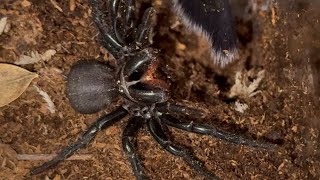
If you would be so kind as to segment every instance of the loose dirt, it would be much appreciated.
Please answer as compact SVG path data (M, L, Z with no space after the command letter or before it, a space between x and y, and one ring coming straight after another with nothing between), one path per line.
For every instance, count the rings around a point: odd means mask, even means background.
M270 1L266 0L232 1L239 40L239 59L224 69L214 66L210 60L205 42L186 29L171 12L167 0L154 0L152 4L158 11L158 22L154 39L154 47L160 50L159 56L162 60L162 70L168 78L171 86L172 99L179 102L208 109L209 115L204 119L194 119L194 121L215 125L232 132L270 141L279 145L278 149L269 151L230 144L211 137L192 134L172 129L172 136L177 143L186 145L194 150L195 155L205 162L206 167L223 179L320 179L319 131L320 127L320 53L320 38L319 34L320 24L319 1L309 0ZM106 130L102 131L88 147L79 151L73 160L66 160L53 169L36 176L29 176L28 172L33 167L40 164L46 160L37 161L36 158L45 159L51 157L38 155L56 153L67 144L75 140L98 117L115 109L122 102L116 102L102 112L92 115L81 115L72 109L65 94L65 78L72 64L81 59L97 59L103 62L112 62L113 58L100 44L97 38L98 32L90 18L91 12L87 0L52 0L48 1L36 0L1 0L0 5L0 18L7 17L7 28L0 36L0 62L13 63L24 55L31 56L32 52L42 54L49 50L55 50L56 54L50 58L31 64L20 66L39 75L26 90L19 99L0 109L0 179L134 179L130 165L122 150L121 134L127 118ZM171 155L160 148L146 131L141 131L138 136L138 146L148 175L153 179L203 179L187 166L182 159ZM55 112L48 108L48 104L39 93L39 89L47 93L55 106ZM242 91L233 91L235 83ZM232 89L233 96L229 97Z

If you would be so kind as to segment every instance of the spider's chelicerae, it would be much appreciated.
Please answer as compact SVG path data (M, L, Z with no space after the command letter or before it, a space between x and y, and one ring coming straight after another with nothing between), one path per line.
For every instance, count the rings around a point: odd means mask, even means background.
M189 115L195 117L201 117L205 115L203 111L179 105L170 101L168 93L169 89L166 82L158 78L156 72L158 60L157 54L155 49L151 48L156 12L152 7L147 8L140 19L140 23L138 25L136 6L134 0L108 0L101 2L98 0L91 0L93 19L100 32L102 45L117 59L116 69L112 69L107 66L94 61L84 60L77 63L72 67L67 79L67 95L73 108L81 113L95 113L110 105L116 99L120 97L124 97L124 104L112 112L100 118L90 126L86 132L75 142L69 145L60 152L56 157L40 166L36 167L31 170L31 174L37 174L56 165L60 162L69 157L77 150L86 146L96 136L98 132L111 126L116 122L129 115L129 120L123 132L122 141L123 149L126 154L132 166L133 172L137 179L147 179L143 169L144 168L137 152L135 144L135 136L140 128L146 126L148 130L155 140L166 150L172 154L180 157L184 159L188 165L198 173L210 179L219 179L216 175L205 168L204 163L195 157L189 149L175 144L171 141L167 135L168 126L203 135L210 135L216 138L227 141L232 143L267 149L275 147L272 144L266 143L244 138L244 137L223 131L215 127L203 124L199 124L192 122L180 121L176 117L180 115Z

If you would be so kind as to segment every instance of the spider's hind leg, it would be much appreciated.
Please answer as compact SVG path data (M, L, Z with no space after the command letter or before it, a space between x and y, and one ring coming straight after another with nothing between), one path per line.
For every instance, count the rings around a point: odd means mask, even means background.
M277 147L275 144L268 143L266 142L258 141L246 138L240 135L224 131L213 126L205 125L207 124L194 123L193 121L187 122L181 122L177 119L169 114L165 114L160 117L161 119L166 125L190 132L205 135L209 135L222 140L236 144L245 145L251 147L257 148L261 148L271 150Z
M185 106L179 105L175 103L166 102L164 103L159 103L156 108L158 111L164 114L171 114L171 113L179 115L185 115L198 118L202 118L206 116L207 115L206 112L199 109L187 107Z
M143 169L144 169L140 158L137 152L135 136L136 136L137 132L143 125L144 120L140 118L142 117L134 117L129 120L129 121L123 132L122 139L122 145L124 150L127 155L128 159L130 162L133 169L134 174L138 180L143 180L148 178L144 175Z
M37 167L33 168L30 172L31 176L32 175L38 174L48 169L53 167L72 155L78 150L84 147L90 143L92 141L99 131L108 127L112 125L127 115L128 113L126 110L121 107L109 114L99 119L91 125L85 133L75 142L71 144L66 147L55 157L51 160Z
M186 163L193 169L198 173L204 176L208 179L219 179L217 176L205 168L204 163L194 156L187 148L180 146L176 145L172 142L169 139L166 134L164 130L165 125L162 125L160 119L150 119L147 125L149 130L151 134L162 147L166 150L172 154L183 158Z

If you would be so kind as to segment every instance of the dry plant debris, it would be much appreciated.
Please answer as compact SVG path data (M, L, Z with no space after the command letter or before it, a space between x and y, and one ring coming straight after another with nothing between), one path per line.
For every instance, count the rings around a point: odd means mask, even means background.
M4 17L0 19L0 35L4 32L6 32L8 28L7 21L7 17Z
M0 95L1 93L0 100L0 107L4 106L8 104L18 98L26 89L34 78L38 77L38 75L34 73L28 71L24 69L13 65L2 63L0 65L0 85L1 83L0 90Z
M235 76L235 83L232 87L229 92L229 97L232 98L234 97L247 98L254 96L261 91L256 91L258 88L261 82L265 76L265 70L262 70L258 72L255 79L251 82L249 80L253 73L253 71L249 71L246 73L241 72L237 72Z
M36 86L34 86L38 93L42 96L43 100L47 103L47 109L48 109L50 113L54 114L56 112L56 108L53 102L48 94L48 93L45 92L38 87Z
M51 59L56 53L56 51L52 49L51 49L49 50L48 50L42 54L40 54L36 51L32 51L29 56L27 55L22 55L18 60L14 62L15 64L20 65L32 64L36 63L40 61L46 61Z
M242 113L244 113L249 107L246 103L242 103L238 101L237 102L236 100L234 109L239 112Z

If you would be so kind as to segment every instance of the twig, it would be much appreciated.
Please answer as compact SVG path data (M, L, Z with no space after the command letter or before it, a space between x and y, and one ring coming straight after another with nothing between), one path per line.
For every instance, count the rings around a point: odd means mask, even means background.
M38 161L42 160L44 161L46 160L50 160L56 156L58 154L17 154L17 160L32 161ZM90 154L81 154L77 155L74 155L66 159L67 160L92 160L93 158L94 157Z

